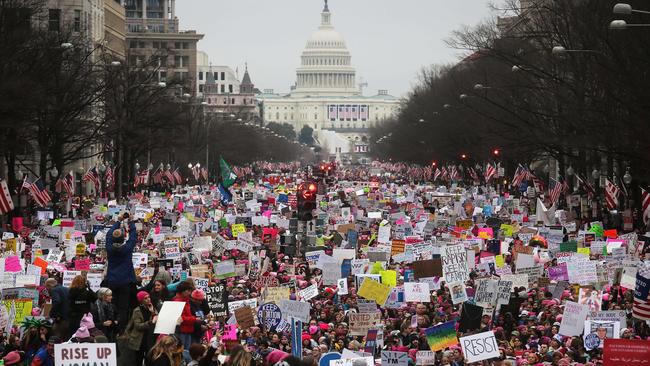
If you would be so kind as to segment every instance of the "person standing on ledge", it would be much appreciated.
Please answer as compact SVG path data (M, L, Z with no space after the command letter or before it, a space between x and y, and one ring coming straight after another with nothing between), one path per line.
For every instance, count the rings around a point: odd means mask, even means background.
M137 231L135 226L135 222L129 221L129 213L124 213L111 228L108 233L106 240L107 262L107 268L105 282L106 287L110 288L113 294L113 302L118 312L117 320L117 333L121 334L128 322L131 311L136 305L136 278L132 260L132 256L137 240Z

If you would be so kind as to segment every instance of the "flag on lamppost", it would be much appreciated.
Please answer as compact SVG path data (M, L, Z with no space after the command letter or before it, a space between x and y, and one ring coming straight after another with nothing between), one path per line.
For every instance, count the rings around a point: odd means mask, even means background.
M23 187L27 188L30 194L34 200L39 206L44 207L48 205L51 201L51 197L47 191L45 184L41 177L29 184L26 179L23 183Z
M619 188L612 182L608 179L606 179L605 190L605 197L607 204L609 210L613 210L617 208L618 204L618 196L620 192L620 188Z
M645 224L647 225L650 220L650 193L644 189L642 187L641 190L642 196L641 194L642 202L642 217Z
M14 206L9 189L6 183L3 179L0 183L0 214L5 214L13 210Z

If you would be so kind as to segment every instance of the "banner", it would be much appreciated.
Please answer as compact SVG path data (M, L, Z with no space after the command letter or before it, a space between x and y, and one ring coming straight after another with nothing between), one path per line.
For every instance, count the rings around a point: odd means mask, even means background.
M650 347L650 341L644 340L612 339L607 338L604 342L603 353L603 366L620 366L624 363L627 365L646 365L649 363Z
M566 301L565 307L559 331L560 334L566 336L580 336L583 332L584 326L584 322L589 312L589 308L588 306L569 301Z
M226 316L227 314L228 298L227 294L225 290L225 285L221 284L209 287L208 287L205 292L207 302L210 309L215 317Z
M357 335L366 336L368 331L368 330L377 328L382 325L381 318L381 313L377 312L375 313L361 313L363 314L348 313L349 321L349 327L350 335Z

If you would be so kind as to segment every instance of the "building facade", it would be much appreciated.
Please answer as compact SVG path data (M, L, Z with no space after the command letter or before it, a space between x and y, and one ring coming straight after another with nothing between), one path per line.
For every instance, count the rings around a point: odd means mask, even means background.
M197 69L197 43L205 36L193 30L179 31L179 21L175 14L175 0L125 0L124 5L126 13L127 41L127 52L129 56L129 62L135 66L156 63L159 70L159 82L166 82L173 79L183 84L182 94L188 93L194 95L198 89L196 81Z
M204 51L198 51L197 62L197 79L198 91L197 96L202 97L203 95L204 87L208 79L208 74L211 73L216 85L217 93L222 94L239 94L240 81L236 72L230 66L216 65L212 65L208 56Z
M366 160L369 143L369 128L376 126L399 112L400 102L398 98L392 96L385 90L379 90L375 96L364 96L356 78L356 70L352 65L352 59L342 35L335 30L332 24L332 15L326 2L321 15L321 24L307 42L301 56L301 64L296 71L296 81L289 94L279 94L269 90L256 95L260 102L260 112L264 122L290 123L298 133L305 126L313 128L315 141L333 157L349 158L353 160Z

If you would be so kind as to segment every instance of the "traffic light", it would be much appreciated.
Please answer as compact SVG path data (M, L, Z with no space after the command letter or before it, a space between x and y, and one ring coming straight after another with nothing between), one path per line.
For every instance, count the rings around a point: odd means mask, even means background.
M306 182L302 183L298 186L297 197L298 219L302 221L309 221L313 219L312 211L316 209L316 205L317 185L315 182Z

